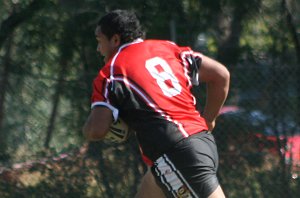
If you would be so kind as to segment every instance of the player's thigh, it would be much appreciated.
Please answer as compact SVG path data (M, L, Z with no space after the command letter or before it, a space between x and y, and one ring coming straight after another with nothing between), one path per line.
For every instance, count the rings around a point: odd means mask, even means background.
M136 195L135 198L165 198L165 197L162 191L158 185L157 185L153 176L150 170L148 170L146 174L143 177L140 186Z

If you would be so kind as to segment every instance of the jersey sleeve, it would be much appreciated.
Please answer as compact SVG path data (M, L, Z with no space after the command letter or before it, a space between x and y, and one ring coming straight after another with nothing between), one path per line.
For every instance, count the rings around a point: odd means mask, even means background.
M91 108L93 108L97 106L104 106L108 108L112 111L114 121L116 121L118 118L119 111L116 107L112 105L109 99L110 85L110 81L108 75L105 74L105 69L99 72L98 76L94 79L93 84L93 90L91 100Z
M193 85L199 85L199 71L201 64L202 58L202 54L198 52L195 52L188 47L180 47L182 51L181 50L180 56L182 60L184 65L188 68L189 72L189 76Z

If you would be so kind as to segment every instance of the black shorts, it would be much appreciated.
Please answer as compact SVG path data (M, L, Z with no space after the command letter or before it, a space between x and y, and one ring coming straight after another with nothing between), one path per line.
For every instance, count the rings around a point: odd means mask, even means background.
M213 135L209 132L202 132L184 139L177 144L171 151L166 153L155 161L153 166L150 168L158 184L162 189L167 197L203 197L203 198L207 197L218 187L219 183L216 175L218 167L218 156L217 149Z

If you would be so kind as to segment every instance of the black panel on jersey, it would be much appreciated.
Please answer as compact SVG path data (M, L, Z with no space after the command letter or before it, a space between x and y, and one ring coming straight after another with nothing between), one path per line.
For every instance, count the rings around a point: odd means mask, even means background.
M133 89L129 88L124 82L114 80L112 90L110 88L109 99L113 106L119 109L120 113L120 116L132 129L136 131L137 137L144 154L149 158L154 161L179 141L184 138L182 134L179 130L176 124L168 120L159 113L149 106L142 96ZM138 85L131 81L127 77L127 80L141 91L142 90ZM151 100L151 103L155 104L153 100L147 95L143 92L144 96L146 96L148 100Z

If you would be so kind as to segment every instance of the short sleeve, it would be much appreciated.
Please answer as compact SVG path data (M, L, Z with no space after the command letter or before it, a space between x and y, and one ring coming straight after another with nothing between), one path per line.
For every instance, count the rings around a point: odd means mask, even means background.
M119 110L110 103L109 98L109 84L110 82L108 78L104 75L103 71L100 71L97 77L94 79L93 84L93 90L91 100L91 108L93 108L96 106L104 106L110 109L112 112L114 120L115 122L118 118Z
M189 72L188 71L191 81L192 85L199 85L199 71L201 64L203 54L202 56L202 54L198 52L194 52L190 47L180 47L181 51L180 56L182 60L184 65L187 67Z

